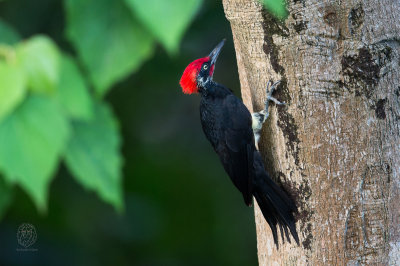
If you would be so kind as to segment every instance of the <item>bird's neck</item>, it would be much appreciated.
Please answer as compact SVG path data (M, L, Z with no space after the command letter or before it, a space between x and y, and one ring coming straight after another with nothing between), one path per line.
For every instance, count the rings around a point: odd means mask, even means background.
M211 80L205 84L204 87L200 88L199 91L202 97L220 97L222 98L226 96L230 93L231 93L229 89L227 89L222 85L217 83L212 80Z

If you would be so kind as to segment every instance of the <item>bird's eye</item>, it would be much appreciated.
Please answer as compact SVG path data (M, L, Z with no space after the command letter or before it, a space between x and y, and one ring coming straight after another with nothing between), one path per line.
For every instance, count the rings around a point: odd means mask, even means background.
M203 69L206 70L208 69L208 65L206 63L204 66L203 64Z

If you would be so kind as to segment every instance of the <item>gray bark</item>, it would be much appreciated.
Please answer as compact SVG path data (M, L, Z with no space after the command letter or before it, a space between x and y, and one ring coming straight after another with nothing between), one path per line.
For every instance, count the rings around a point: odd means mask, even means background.
M285 107L273 107L261 137L260 150L264 156L267 169L275 179L296 201L299 210L297 226L301 240L301 246L286 243L277 250L274 246L271 232L258 207L255 208L259 263L265 265L400 265L400 60L400 0L357 0L339 1L317 0L295 0L288 3L289 17L283 21L276 20L255 0L223 0L226 17L230 20L235 46L243 100L250 110L258 111L262 109L267 81L281 79L282 83L275 95L278 99L287 103Z

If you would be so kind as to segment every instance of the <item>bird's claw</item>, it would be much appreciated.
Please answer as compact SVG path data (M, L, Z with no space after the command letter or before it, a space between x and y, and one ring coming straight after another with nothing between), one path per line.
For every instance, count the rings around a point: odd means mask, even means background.
M271 80L269 80L266 87L266 92L268 96L271 96L273 92L281 82L280 80L277 81L271 85L272 81L271 83Z
M283 105L287 104L285 102L281 102L274 97L273 98L272 94L276 89L281 82L280 80L279 80L272 84L271 80L269 80L266 87L266 93L267 97L266 98L265 105L266 109L268 109L268 105L269 101L273 101L276 105Z
M267 96L267 101L272 101L277 105L283 105L287 104L285 102L281 102L275 98L271 96Z

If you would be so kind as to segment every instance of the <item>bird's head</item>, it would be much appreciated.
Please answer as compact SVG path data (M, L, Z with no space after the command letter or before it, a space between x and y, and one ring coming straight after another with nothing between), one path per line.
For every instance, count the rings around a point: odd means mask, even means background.
M184 93L187 94L197 93L201 89L205 87L208 82L212 81L213 74L216 61L221 50L225 42L225 38L216 46L208 56L198 59L190 63L186 68L180 80L180 84Z

